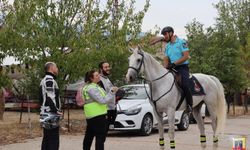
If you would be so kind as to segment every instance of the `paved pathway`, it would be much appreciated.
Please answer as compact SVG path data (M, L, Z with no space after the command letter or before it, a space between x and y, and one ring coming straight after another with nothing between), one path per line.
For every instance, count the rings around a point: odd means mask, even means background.
M148 136L138 136L134 133L122 132L114 132L110 133L105 144L105 149L108 150L159 150L158 141L158 135L156 130L152 135ZM247 148L250 149L250 116L240 116L240 117L228 119L226 124L225 135L220 140L219 146L216 150L228 150L232 149L232 142L234 137L240 137L244 136L247 137ZM201 148L199 142L199 132L197 126L193 123L187 131L176 131L176 150L200 150ZM60 143L60 150L82 150L82 145L83 135L73 136L62 135L60 138L61 142ZM41 142L41 138L36 138L34 139L30 139L25 143L9 144L11 145L0 146L0 150L40 150ZM207 146L206 150L212 150L212 130L210 124L207 123L205 127L207 135ZM165 150L169 149L168 142L168 136L165 132ZM92 146L92 150L94 150L94 146Z

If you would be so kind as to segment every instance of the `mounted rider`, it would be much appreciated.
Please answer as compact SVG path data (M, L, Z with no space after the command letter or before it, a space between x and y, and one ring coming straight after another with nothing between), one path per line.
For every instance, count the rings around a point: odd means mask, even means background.
M162 29L161 33L164 37L164 41L167 42L165 50L164 65L164 67L171 70L171 69L175 69L181 76L181 87L183 91L186 98L187 106L187 111L190 112L192 111L193 100L192 97L188 84L189 84L189 63L188 59L190 58L189 51L189 49L185 40L179 38L178 36L174 35L174 30L172 27L168 26Z

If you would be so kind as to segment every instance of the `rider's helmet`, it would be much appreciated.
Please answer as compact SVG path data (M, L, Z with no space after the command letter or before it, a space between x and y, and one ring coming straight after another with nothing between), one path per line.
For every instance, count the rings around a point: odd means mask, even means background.
M172 27L168 26L166 27L165 27L161 30L161 34L164 35L165 35L166 32L170 33L170 32L174 33L174 29Z
M40 114L40 120L39 120L41 124L42 127L46 129L53 129L58 127L59 125L60 118L61 116L57 114L53 113L49 113L45 112L45 113Z

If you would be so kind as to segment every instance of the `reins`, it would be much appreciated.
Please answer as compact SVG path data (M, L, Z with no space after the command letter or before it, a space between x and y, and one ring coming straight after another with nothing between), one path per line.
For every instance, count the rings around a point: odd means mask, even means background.
M174 80L169 90L165 93L155 100L153 98L152 90L152 86L153 82L154 82L161 79L166 76L166 75L170 73L174 76L172 72L171 71L167 71L166 73L159 77L153 80L148 80L142 77L139 77L139 75L142 65L143 65L145 69L144 57L144 53L142 52L138 52L138 54L142 56L142 59L140 64L138 68L137 68L130 66L128 68L134 69L137 73L139 79L143 79L144 83L144 86L147 96L155 105L156 107L156 102L159 100L171 91L175 83L175 77ZM146 89L146 85L145 87L146 82L149 82L150 96L149 95L148 91Z
M140 53L137 54L140 54L142 57L142 59L140 64L138 68L132 67L134 66L129 66L128 68L134 69L137 73L138 74L139 74L142 66L143 63L144 65L143 61L144 63L144 55L141 51Z
M175 82L174 80L169 90L158 98L154 100L152 94L153 93L152 90L152 86L153 82L154 82L162 78L168 74L168 73L172 73L169 71L168 72L164 74L164 75L154 80L150 81L142 77L139 78L143 79L144 83L143 81L144 85L144 87L147 95L150 100L154 103L155 103L171 91L175 83ZM146 82L149 82L150 96L149 95L149 94L146 89Z

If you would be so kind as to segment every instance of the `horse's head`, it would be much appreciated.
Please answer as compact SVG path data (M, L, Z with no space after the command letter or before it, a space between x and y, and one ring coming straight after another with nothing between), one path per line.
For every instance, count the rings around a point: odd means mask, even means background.
M130 82L134 81L139 74L143 72L144 68L143 64L144 62L144 53L141 49L140 51L140 47L136 47L138 48L130 48L130 50L132 53L132 54L129 58L129 65L128 70L126 75L126 79L129 83Z

